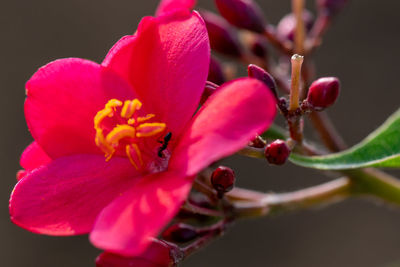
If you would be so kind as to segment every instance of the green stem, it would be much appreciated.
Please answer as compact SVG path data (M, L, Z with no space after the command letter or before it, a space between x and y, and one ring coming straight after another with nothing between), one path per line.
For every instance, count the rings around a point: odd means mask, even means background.
M359 194L364 195L375 196L385 201L395 204L400 205L400 181L388 174L373 168L366 169L361 169L344 171L344 173L347 173L351 178L354 183L353 190L353 194Z

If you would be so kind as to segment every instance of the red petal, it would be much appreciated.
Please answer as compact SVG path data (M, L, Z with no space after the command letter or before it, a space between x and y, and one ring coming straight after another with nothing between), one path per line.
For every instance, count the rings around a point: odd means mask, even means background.
M180 12L157 18L148 17L142 20L136 35L122 38L110 51L102 64L112 69L122 77L129 81L147 110L157 115L156 119L167 124L168 130L173 132L173 136L178 136L185 125L190 119L197 108L201 96L203 91L208 72L210 51L206 28L203 21L197 13Z
M11 196L10 203L10 210L11 220L18 225L32 232L51 235L72 235L86 233L90 231L99 212L115 198L120 195L137 181L135 177L135 170L128 160L124 158L113 158L107 163L103 156L93 155L77 155L57 159L46 165L34 170L17 183Z
M156 12L156 16L160 16L163 15L180 10L191 10L196 5L196 1L194 0L161 0Z
M39 69L27 83L27 98L25 104L25 114L28 126L34 138L45 152L52 158L79 153L102 153L96 146L94 140L95 132L93 124L93 119L97 112L102 109L109 99L114 98L121 100L135 98L133 91L127 83L110 71L93 62L81 59L71 58L55 61Z
M130 266L141 267L165 267L172 266L173 262L170 253L171 247L164 242L153 238L151 239L151 243L144 253L136 257L125 257L115 254L108 252L102 252L96 260L96 267L126 267Z
M118 198L109 205L100 213L90 237L91 242L96 246L105 250L126 256L136 256L142 253L149 246L148 238L156 236L159 232L173 217L178 211L183 202L186 198L191 186L191 179L183 177L171 172L161 172L144 177L140 182L122 196Z
M207 101L194 118L192 124L188 127L176 148L172 153L169 168L176 170L183 170L186 175L190 176L195 174L213 162L219 159L232 154L242 148L258 134L262 133L273 121L276 111L276 104L274 96L266 86L261 82L257 80L249 78L242 78L225 84L216 91Z

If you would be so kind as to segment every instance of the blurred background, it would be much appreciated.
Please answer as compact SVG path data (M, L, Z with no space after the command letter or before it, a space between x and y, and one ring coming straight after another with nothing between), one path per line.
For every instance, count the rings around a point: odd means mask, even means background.
M8 197L16 181L15 175L19 167L19 154L32 141L23 116L24 84L41 65L58 58L69 57L79 57L101 62L109 48L122 36L134 32L141 17L153 14L158 1L109 0L36 0L32 1L2 1L0 11L1 54L0 67L0 120L1 124L0 141L0 168L1 172L0 199L0 266L38 266L43 267L94 266L94 259L100 252L92 247L85 236L60 238L35 235L17 227L8 220ZM400 266L400 209L361 199L353 199L322 209L315 209L255 220L240 221L222 238L184 262L186 267L215 266L316 266ZM315 54L318 76L338 76L342 82L342 92L338 103L328 111L348 144L355 144L383 122L387 116L399 107L400 92L399 88L400 54L399 17L400 1L369 1L353 0L339 16L326 37L323 46ZM235 157L225 160L224 164L236 169L238 185L264 191L288 191L320 183L328 179L315 172L288 164L284 167L273 167L261 160ZM259 0L269 22L277 23L281 17L290 11L290 0ZM212 0L199 0L199 7L214 9ZM308 0L308 5L313 7L313 0ZM400 172L392 172L400 176Z

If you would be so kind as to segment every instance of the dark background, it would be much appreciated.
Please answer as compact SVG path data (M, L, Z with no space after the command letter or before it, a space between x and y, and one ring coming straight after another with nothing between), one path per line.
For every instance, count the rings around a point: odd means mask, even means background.
M154 14L157 0L138 1L128 0L63 0L7 1L2 0L0 6L0 70L1 106L0 159L1 180L0 191L0 266L93 266L94 259L99 252L90 245L86 236L59 238L35 235L15 226L9 221L7 204L9 195L13 187L20 153L31 141L23 116L24 84L38 67L54 59L65 57L81 57L100 62L110 47L123 35L134 33L141 16ZM222 238L186 261L184 266L400 266L400 213L398 209L363 200L350 200L322 209L296 212L276 217L238 222L233 229ZM400 1L354 0L340 16L329 33L322 48L316 54L318 76L331 75L340 77L343 86L339 102L329 112L348 144L355 144L381 123L399 106L399 63L400 59L399 16ZM269 166L263 161L235 157L225 162L238 172L239 185L263 191L281 191L292 190L322 182L327 179L315 172L293 166L289 164L283 168ZM269 21L275 23L290 10L290 1L265 0L260 2ZM212 7L212 0L200 1L202 7Z

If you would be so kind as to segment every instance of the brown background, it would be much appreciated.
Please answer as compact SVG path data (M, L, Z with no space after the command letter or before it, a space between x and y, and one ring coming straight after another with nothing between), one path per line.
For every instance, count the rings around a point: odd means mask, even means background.
M26 127L23 114L24 84L38 67L54 59L65 57L81 57L100 62L109 48L120 36L134 32L141 16L153 14L158 1L108 0L63 0L7 1L2 0L0 6L0 70L1 106L0 159L1 180L0 191L0 266L93 266L93 261L98 252L89 243L86 236L62 238L41 236L29 233L11 224L8 215L8 198L15 181L19 155L31 139ZM227 235L185 262L183 266L349 266L396 266L400 266L400 210L362 200L351 200L325 209L297 212L277 217L239 222ZM354 0L340 16L317 54L318 76L333 75L340 77L343 87L339 103L328 111L349 144L356 143L382 122L399 107L399 65L399 1ZM263 162L234 157L226 162L238 172L239 185L266 191L272 190L279 191L291 190L325 181L318 173L298 168L288 164L287 168L271 167ZM274 23L289 10L289 0L266 0L258 2L264 7L267 18ZM211 0L199 1L202 7L212 7Z

